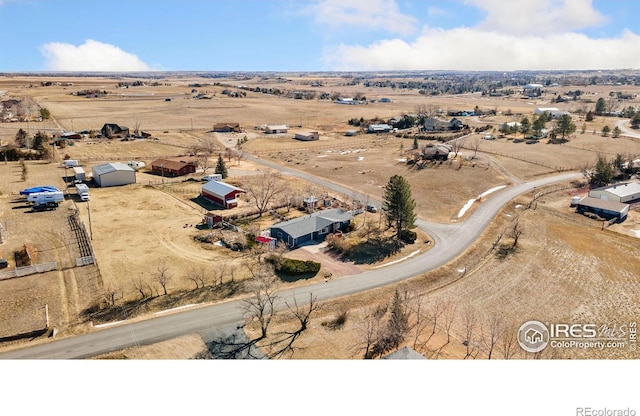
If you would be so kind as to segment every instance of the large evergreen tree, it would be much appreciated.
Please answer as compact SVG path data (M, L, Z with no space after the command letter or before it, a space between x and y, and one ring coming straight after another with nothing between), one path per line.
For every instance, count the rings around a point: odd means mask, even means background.
M409 328L408 319L408 315L405 303L398 290L396 288L390 307L390 313L387 330L388 329L389 347L397 349L404 339Z
M606 103L604 99L605 98L600 97L597 101L596 103L595 112L598 115L602 115L606 110Z
M412 196L410 186L404 177L399 175L395 175L390 178L389 183L385 186L384 199L382 209L385 213L389 225L394 227L396 231L396 237L400 237L403 231L414 227L416 218L415 209L415 202Z
M228 177L228 171L222 155L219 155L217 163L215 169L215 173L217 174L221 174L222 178L224 179Z
M576 126L573 122L571 116L567 114L563 114L557 122L556 131L561 134L562 140L564 140L566 135L569 135L576 131Z

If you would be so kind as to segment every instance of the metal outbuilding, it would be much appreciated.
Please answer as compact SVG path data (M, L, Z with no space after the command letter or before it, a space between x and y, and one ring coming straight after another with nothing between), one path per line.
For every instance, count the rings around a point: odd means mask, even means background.
M123 163L117 162L107 163L95 166L92 169L93 179L96 184L101 187L106 187L124 185L136 183L136 175L134 169Z

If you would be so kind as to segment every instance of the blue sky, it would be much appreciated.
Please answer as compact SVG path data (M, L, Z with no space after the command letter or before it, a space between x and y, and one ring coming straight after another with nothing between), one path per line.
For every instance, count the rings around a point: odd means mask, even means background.
M437 0L135 0L0 0L0 23L3 33L0 43L0 72L42 71L123 71L146 70L173 71L184 70L219 71L450 70L585 69L640 68L640 2L633 0Z

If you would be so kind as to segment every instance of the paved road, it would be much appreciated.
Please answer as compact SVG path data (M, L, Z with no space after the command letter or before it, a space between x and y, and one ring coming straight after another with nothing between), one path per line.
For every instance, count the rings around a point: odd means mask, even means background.
M631 120L627 119L623 119L616 122L617 127L619 127L621 131L621 135L624 136L635 138L640 138L640 134L636 130L630 129L625 126L625 123L629 122Z
M517 196L534 188L582 177L577 173L569 173L541 179L507 188L495 193L481 204L464 222L453 224L441 224L418 220L416 224L433 238L434 246L431 250L396 264L354 275L280 292L277 308L282 309L286 307L285 301L291 304L294 298L300 305L307 302L311 293L321 301L349 295L402 281L446 264L468 249L492 220L502 206ZM104 353L157 342L188 334L203 332L219 326L244 322L244 312L240 299L164 315L141 321L112 326L83 335L61 339L31 347L0 354L0 359L63 359L88 358ZM263 161L258 161L289 174L313 181L335 191L352 196L355 191L298 171Z

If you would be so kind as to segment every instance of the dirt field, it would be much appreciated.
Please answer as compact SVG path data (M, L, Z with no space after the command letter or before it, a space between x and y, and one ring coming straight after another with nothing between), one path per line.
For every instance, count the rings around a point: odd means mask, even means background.
M170 180L139 172L136 185L92 190L89 205L70 198L56 211L33 213L16 201L18 192L25 187L48 184L64 187L60 165L63 155L80 160L86 169L105 161L139 159L149 164L157 157L187 154L194 145L213 139L223 147L234 147L239 139L248 138L242 150L369 194L377 202L390 175L401 174L409 180L420 217L437 222L459 221L458 215L466 202L491 189L595 162L597 155L640 154L639 139L602 137L599 132L608 119L600 117L587 125L585 134L575 133L565 145L529 144L508 138L481 142L477 160L468 145L455 160L418 169L406 166L413 142L412 138L366 135L344 137L349 118L387 118L415 112L416 105L427 104L443 109L492 109L517 115L465 118L470 126L497 125L506 121L517 121L540 105L575 111L594 106L583 102L551 104L547 101L473 95L425 97L414 91L347 86L342 78L328 79L318 91L366 94L370 98L390 97L392 102L355 106L339 105L323 100L296 100L249 92L245 98L231 98L221 93L225 86L198 87L213 98L204 100L192 99L192 79L168 79L153 87L115 88L117 80L105 78L74 78L72 87L39 87L40 78L0 78L0 89L8 90L10 97L32 97L51 111L52 121L24 123L0 123L0 142L11 142L18 129L47 131L97 129L109 122L149 131L156 140L114 141L86 139L60 150L54 163L28 162L28 181L21 181L17 162L0 163L0 223L4 226L0 257L12 259L13 252L26 244L36 247L39 261L55 261L68 266L61 270L0 282L0 309L7 318L0 327L0 338L43 327L44 305L48 305L52 325L64 333L85 331L83 310L104 299L106 287L115 290L117 303L141 298L136 283L144 281L146 292L161 296L163 290L151 279L163 261L172 275L167 289L173 293L194 289L194 281L188 278L195 269L223 263L235 271L223 280L242 279L244 257L220 246L196 242L193 237L207 232L196 229L206 208L197 202L200 174L190 175L194 181ZM405 285L419 292L478 311L478 317L498 312L512 323L528 319L627 320L638 315L637 240L640 229L638 213L633 211L628 220L602 232L599 225L568 210L569 194L555 193L536 209L521 213L527 227L519 251L503 260L483 256L509 217L493 226L476 248L455 263ZM311 330L301 339L306 347L293 358L359 358L360 352L353 350L366 309L391 297L387 288L332 303L314 320ZM93 266L71 267L78 251L67 218L76 211L91 235L100 273ZM290 253L292 257L321 259L324 268L312 281L319 280L325 271L337 278L373 267L341 263L323 252L305 249ZM430 357L462 358L465 348L460 344L463 330L459 321L455 330L458 341L439 349L446 339L441 329L419 351ZM231 180L239 185L269 170L244 160L229 160ZM329 331L319 324L345 308L349 310L348 324L340 331ZM267 137L253 127L284 122L295 128L288 134ZM213 134L210 130L213 122L240 122L246 133ZM322 138L315 143L293 140L293 131L319 129ZM437 282L450 280L471 263L473 271L459 281L431 294ZM113 93L96 99L71 96L69 92L94 88ZM261 231L277 220L266 213L261 220L244 226ZM242 79L242 85L280 85L281 80ZM301 193L310 190L311 185L287 178L289 186ZM168 357L160 347L147 354L120 357L137 358ZM609 90L594 86L586 96L594 101ZM243 199L238 210L224 215L250 210L253 202ZM286 81L287 87L308 85L307 79ZM406 256L414 249L408 247L388 261ZM225 85L239 85L239 80L223 80ZM332 195L346 201L352 195ZM512 206L505 214L519 214ZM555 87L558 93L571 87ZM576 117L578 132L583 122ZM283 315L281 326L289 324Z

